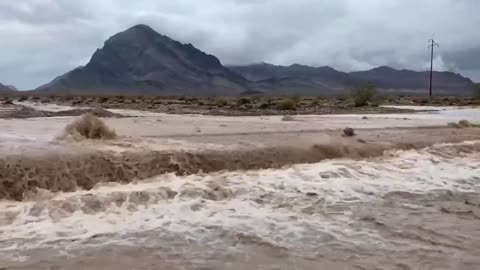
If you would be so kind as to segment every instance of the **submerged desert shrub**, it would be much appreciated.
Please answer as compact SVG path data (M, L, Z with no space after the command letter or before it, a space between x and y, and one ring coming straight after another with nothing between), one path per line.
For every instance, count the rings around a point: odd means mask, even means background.
M90 113L86 113L77 119L73 122L66 126L65 131L64 137L72 136L75 139L89 139L106 140L115 139L117 136L114 130L110 129L102 120Z
M294 117L290 115L286 115L282 117L282 121L295 121Z
M377 93L376 87L370 84L365 86L354 89L351 94L354 101L355 106L358 107L362 107L367 105L375 100Z
M460 126L466 128L474 126L468 121L466 120L460 120L458 123Z
M448 123L449 128L450 127L457 128L465 128L480 127L480 124L470 123L469 121L465 120L460 120L458 123L454 122Z

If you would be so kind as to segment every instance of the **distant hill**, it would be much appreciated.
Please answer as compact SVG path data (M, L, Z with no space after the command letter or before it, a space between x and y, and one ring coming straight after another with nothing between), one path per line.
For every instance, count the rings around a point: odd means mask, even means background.
M381 89L398 90L413 92L424 91L429 88L429 83L430 71L419 72L408 70L399 70L384 66L366 71L348 73L353 77L359 80L371 82ZM433 86L435 93L450 94L470 94L474 83L468 78L452 72L433 72Z
M312 67L304 65L295 64L290 66L278 66L266 63L243 66L229 66L230 69L242 75L253 82L251 88L268 93L275 94L298 94L305 95L328 94L337 94L349 90L361 81L351 77L346 73L338 71L328 66L322 67Z
M11 93L13 93L18 90L15 87L11 86L4 85L0 83L0 94Z
M96 51L87 65L76 69L56 78L51 82L36 89L45 92L118 93L129 93L175 95L236 95L248 90L246 79L224 67L216 57L205 53L197 49L192 44L182 44L156 32L151 28L145 25L137 25L108 39L105 43L103 48Z
M250 80L255 81L251 88L274 94L334 94L348 92L354 87L368 83L376 85L380 90L398 93L425 93L429 86L429 72L420 72L408 70L399 70L388 67L381 67L366 71L354 72L349 73L338 71L330 67L313 67L295 64L290 66L278 66L265 63L242 66L231 66L229 68ZM434 72L433 75L435 92L445 94L470 94L474 83L469 79L458 74L450 72Z

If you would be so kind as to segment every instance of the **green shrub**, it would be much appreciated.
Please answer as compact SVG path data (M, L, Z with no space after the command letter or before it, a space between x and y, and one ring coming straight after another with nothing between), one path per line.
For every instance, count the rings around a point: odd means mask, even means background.
M277 109L282 110L296 110L298 102L297 104L294 99L290 98L287 98L289 99L284 99L280 101L277 105Z
M354 101L354 103L356 107L360 107L365 106L374 101L377 95L377 91L375 86L373 85L366 85L368 86L360 87L352 91L352 97Z
M28 100L28 97L26 96L22 96L18 98L19 103L20 102Z
M100 103L104 103L108 101L110 99L107 97L100 97L98 101Z
M473 97L477 99L480 99L480 83L478 83L474 85L473 90Z
M301 97L297 95L293 96L289 98L296 103L298 105L300 103L301 99Z
M228 105L228 101L224 98L222 97L220 97L215 100L215 104L219 107L223 107L227 105Z
M239 99L238 98L237 103L238 105L242 105L251 103L251 100L247 98L243 97Z
M261 103L259 107L261 109L266 109L270 107L272 105L269 103L264 102L266 103Z

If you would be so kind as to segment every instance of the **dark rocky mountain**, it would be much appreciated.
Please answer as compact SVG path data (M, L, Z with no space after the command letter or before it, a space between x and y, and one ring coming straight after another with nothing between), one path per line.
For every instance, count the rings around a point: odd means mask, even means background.
M413 93L421 91L423 92L429 89L429 81L430 73L429 71L421 72L406 70L405 69L399 70L383 66L371 70L349 73L353 78L372 83L381 89L395 91L411 92ZM474 83L468 78L452 72L433 72L433 88L436 93L447 94L471 94Z
M412 94L419 93L425 93L429 87L429 72L420 72L408 70L399 70L388 67L381 67L366 71L355 72L347 73L339 71L329 67L313 67L295 64L290 66L278 66L265 63L242 66L233 66L229 68L254 82L251 88L274 94L335 94L349 92L352 88L369 83L376 85L379 89L385 92L406 93ZM455 73L449 72L434 72L433 75L435 92L443 94L470 94L474 83L469 79Z
M96 51L87 65L76 69L56 78L51 82L36 89L47 92L98 93L127 93L173 95L236 95L248 90L248 83L246 79L224 67L216 57L205 53L197 49L192 44L182 44L156 32L151 28L145 25L137 25L123 32L116 34L106 41L103 48Z
M429 73L381 67L366 71L346 73L327 67L313 67L296 64L289 66L278 66L265 63L241 66L224 67L218 59L197 49L191 44L183 44L158 33L146 25L137 25L108 39L102 48L96 51L87 65L73 70L38 88L37 91L56 93L87 93L177 95L236 95L253 93L257 94L262 93L278 95L322 95L347 93L354 87L371 82L384 91L391 91L397 93L423 93L428 90ZM451 72L434 72L434 84L436 93L449 94L470 94L473 84L471 80Z
M17 91L17 89L15 87L11 86L4 85L0 83L0 94L11 93Z

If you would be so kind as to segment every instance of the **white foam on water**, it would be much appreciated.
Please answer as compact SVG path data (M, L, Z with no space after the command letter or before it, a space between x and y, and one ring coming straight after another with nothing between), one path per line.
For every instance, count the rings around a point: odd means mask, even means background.
M219 239L212 238L212 234L219 231L238 232L256 236L264 241L280 247L292 248L315 249L330 239L348 242L376 245L382 241L381 236L367 228L353 230L347 226L357 214L341 206L345 204L379 200L387 193L397 191L423 194L437 190L468 192L480 192L480 156L476 153L464 153L449 155L448 148L456 145L438 145L424 150L394 151L387 153L384 157L363 161L341 160L331 160L315 164L297 165L282 169L201 174L182 177L169 174L125 185L114 183L101 184L88 191L52 194L46 191L38 197L24 202L0 201L0 258L10 256L12 251L19 252L18 260L28 255L28 249L58 245L74 249L83 245L81 241L108 234L108 241L126 244L133 239L123 236L161 229L162 233L157 235L160 242L163 235L176 234L188 235L193 241L204 241L211 244ZM467 146L477 142L468 142L463 144ZM434 153L442 150L441 156Z
M16 104L32 108L38 110L53 112L66 111L66 110L79 109L84 109L88 107L76 107L63 105L59 105L50 103L42 103L27 101L22 101L20 102L15 102L15 104Z

